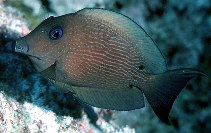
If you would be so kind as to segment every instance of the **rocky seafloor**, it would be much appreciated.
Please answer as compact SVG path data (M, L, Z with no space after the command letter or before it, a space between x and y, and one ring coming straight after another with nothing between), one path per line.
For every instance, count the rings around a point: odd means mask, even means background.
M27 57L17 54L5 52L1 47L10 41L18 38L27 34L43 20L51 15L56 16L77 11L85 7L95 7L106 8L123 14L128 16L142 26L155 41L166 58L169 69L186 67L197 68L201 70L209 76L211 75L211 4L209 0L107 0L13 0L0 0L0 132L6 133L11 132L74 132L116 132L167 133L207 133L211 132L211 84L209 78L199 77L191 81L179 95L170 113L171 126L162 123L153 112L146 100L146 108L130 111L122 111L124 112L105 110L91 107L76 101L68 94L56 90L54 85L47 81L36 71Z

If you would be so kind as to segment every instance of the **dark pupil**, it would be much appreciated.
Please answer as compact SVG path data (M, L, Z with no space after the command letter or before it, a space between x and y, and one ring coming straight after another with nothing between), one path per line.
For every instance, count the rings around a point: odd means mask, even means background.
M61 38L63 34L62 28L60 27L56 27L52 29L49 33L49 38L53 40L57 40Z
M55 39L59 38L60 34L59 31L55 30L53 34L53 36Z

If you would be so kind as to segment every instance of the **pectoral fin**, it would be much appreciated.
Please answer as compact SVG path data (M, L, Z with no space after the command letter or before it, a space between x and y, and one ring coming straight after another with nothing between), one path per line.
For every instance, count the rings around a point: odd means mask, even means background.
M144 107L144 100L143 93L138 89L131 89L127 88L125 89L107 89L105 90L96 88L78 87L72 86L72 87L75 92L74 96L84 102L89 104L93 106L102 108L109 109L124 111L136 109Z
M56 62L48 68L41 72L41 75L45 78L49 80L51 82L56 85L56 88L60 91L64 92L65 93L69 92L70 89L71 91L71 85L68 84L64 82L65 78L62 79L61 76L57 76L56 71Z
M44 78L53 80L54 82L56 78L56 73L55 69L56 65L56 62L48 68L42 71L41 74Z

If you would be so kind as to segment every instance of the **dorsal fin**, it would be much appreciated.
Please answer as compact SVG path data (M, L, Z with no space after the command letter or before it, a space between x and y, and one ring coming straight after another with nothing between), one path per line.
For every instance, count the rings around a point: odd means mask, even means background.
M165 59L156 45L149 35L144 31L144 29L128 17L121 14L103 9L97 8L86 8L77 12L76 15L83 15L84 17L91 18L96 21L103 22L101 23L107 24L113 28L111 29L116 29L120 31L126 35L130 40L134 46L138 53L140 58L142 59L145 67L150 73L161 73L167 70L166 65Z

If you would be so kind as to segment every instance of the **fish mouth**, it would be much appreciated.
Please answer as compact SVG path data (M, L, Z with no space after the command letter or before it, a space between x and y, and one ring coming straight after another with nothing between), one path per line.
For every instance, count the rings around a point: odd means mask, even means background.
M22 53L24 54L28 53L29 49L29 46L27 45L28 44L23 41L25 39L22 39L15 42L15 52Z
M36 58L36 59L40 60L42 59L38 57L30 54L28 53L29 51L29 47L26 42L20 41L21 42L17 41L15 43L15 52L20 53L26 55L30 57Z

